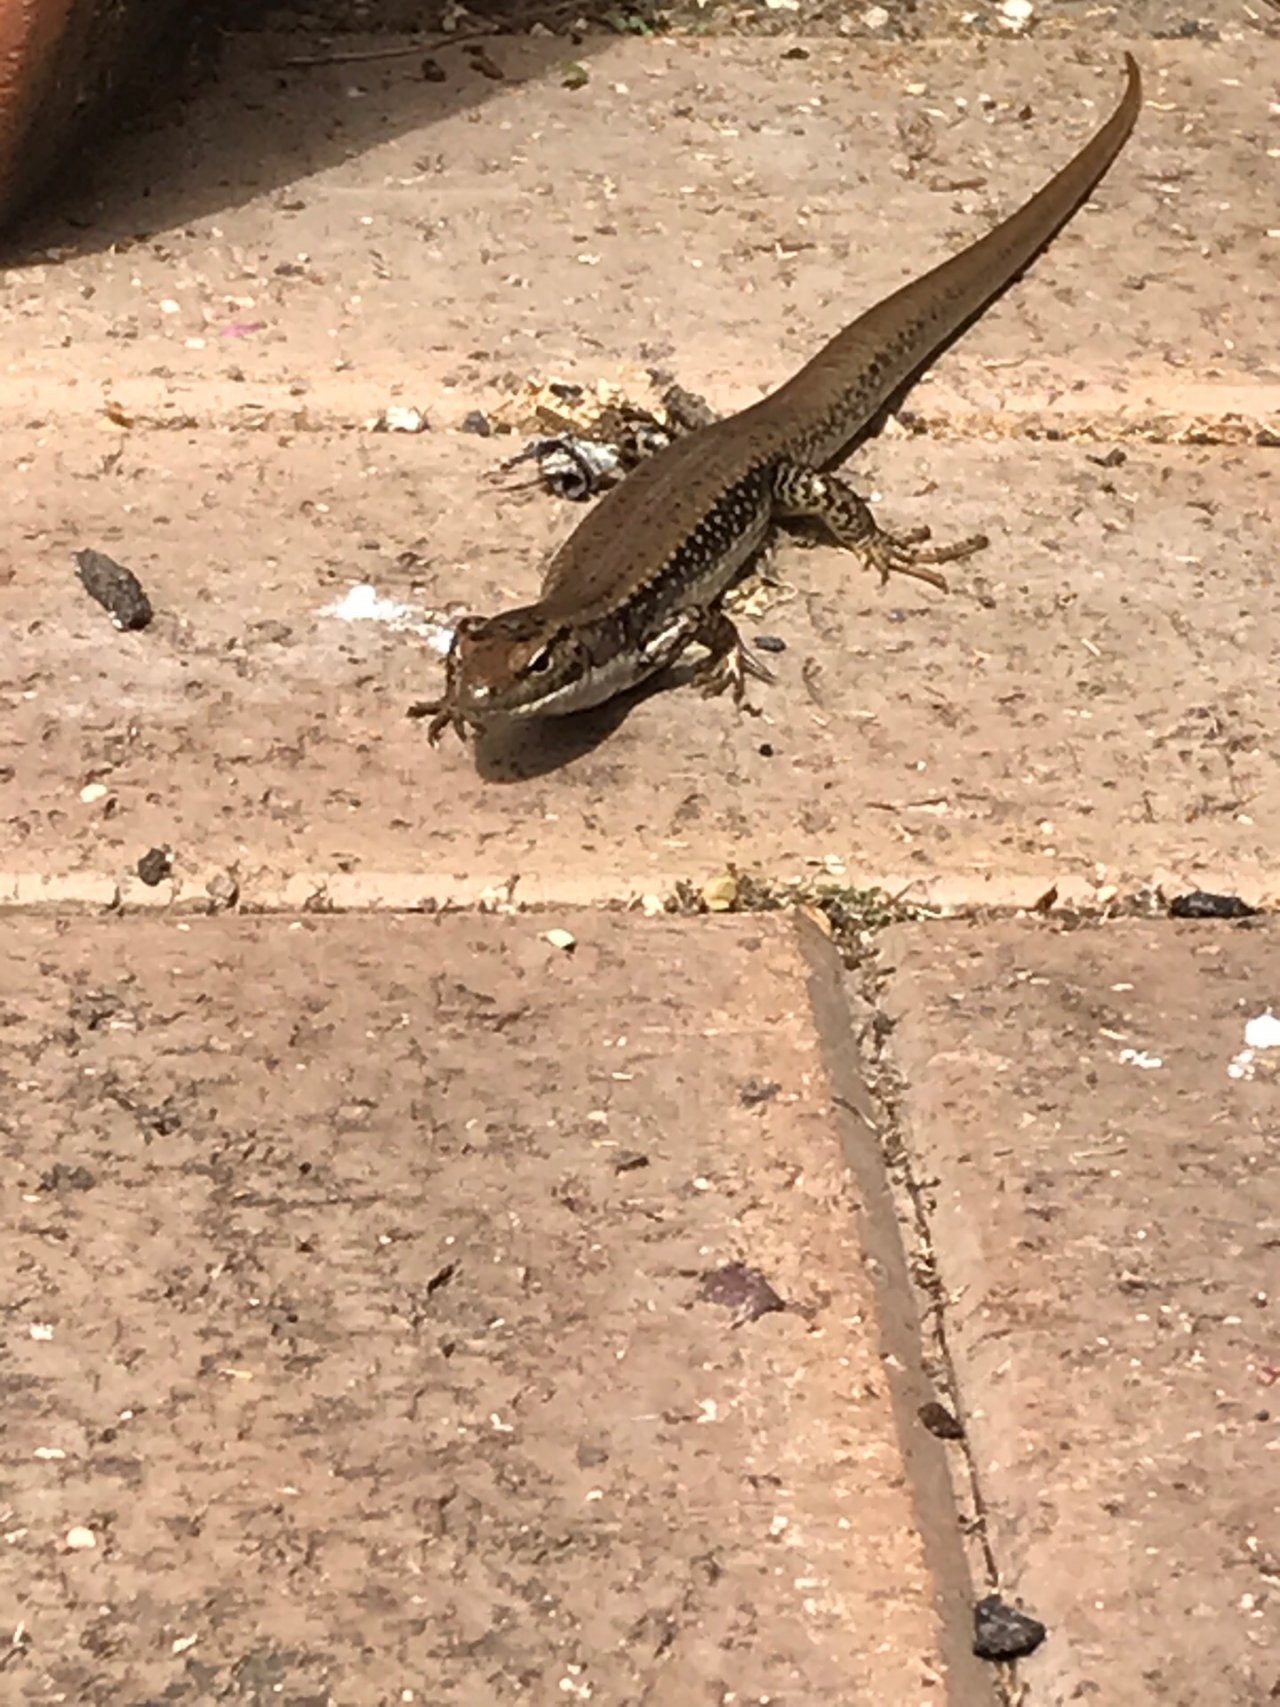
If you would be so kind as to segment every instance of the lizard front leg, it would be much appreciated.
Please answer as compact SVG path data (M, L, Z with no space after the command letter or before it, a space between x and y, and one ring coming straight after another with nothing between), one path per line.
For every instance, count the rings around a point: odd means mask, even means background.
M722 609L717 608L705 612L691 639L706 648L708 655L693 674L692 681L707 698L731 689L735 705L743 703L747 675L769 683L775 679L772 672L758 659L746 650L736 626Z
M859 553L870 566L878 570L883 584L893 572L917 578L946 592L946 578L927 566L961 560L986 547L989 542L984 535L973 535L950 546L924 546L931 534L927 525L897 536L880 529L867 503L841 477L820 473L796 463L783 462L775 473L774 506L779 518L804 517L819 520L839 543Z

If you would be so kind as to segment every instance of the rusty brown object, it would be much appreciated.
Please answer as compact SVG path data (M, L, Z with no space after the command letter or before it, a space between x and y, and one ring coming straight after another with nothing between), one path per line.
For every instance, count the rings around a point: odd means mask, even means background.
M174 10L171 0L0 0L0 225L28 201L79 134L85 121L102 107L149 46L154 43Z

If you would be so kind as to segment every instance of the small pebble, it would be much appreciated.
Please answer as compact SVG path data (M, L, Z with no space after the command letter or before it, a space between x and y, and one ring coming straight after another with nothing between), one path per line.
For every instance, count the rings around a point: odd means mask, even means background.
M760 1271L742 1262L732 1262L702 1275L699 1296L705 1301L730 1309L744 1322L752 1322L767 1314L786 1310L785 1302Z
M964 1429L954 1414L938 1401L932 1400L920 1406L918 1412L919 1419L925 1428L937 1438L947 1440L958 1440L964 1438Z
M139 878L146 886L154 887L171 875L172 865L170 849L161 847L153 847L137 860L136 871Z
M89 1550L97 1547L97 1539L91 1530L83 1526L75 1526L68 1530L65 1539L66 1546L72 1550Z
M1002 0L999 9L1005 26L1017 33L1026 29L1034 13L1034 7L1031 0Z
M731 873L724 873L704 883L699 893L702 904L711 912L729 912L738 900L739 887L737 878Z
M412 407L392 404L385 409L382 419L386 431L416 434L426 431L427 421L422 411Z
M1028 1656L1044 1641L1047 1631L1043 1623L1007 1604L997 1595L989 1595L976 1604L974 1611L975 1636L972 1650L979 1658L995 1660L1010 1660Z
M576 939L572 933L563 929L555 928L543 933L545 940L553 947L565 952L571 952L576 946Z
M239 899L240 891L238 880L231 872L221 872L214 875L205 885L206 892L216 910L223 910L235 906Z

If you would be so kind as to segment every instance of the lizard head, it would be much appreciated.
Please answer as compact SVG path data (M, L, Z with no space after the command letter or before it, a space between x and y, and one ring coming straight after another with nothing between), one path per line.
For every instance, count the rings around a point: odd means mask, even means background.
M522 607L491 617L464 617L457 623L446 662L446 690L433 725L438 731L451 722L461 731L553 713L561 708L559 702L577 680L580 668L579 645L570 628L549 622L545 613L535 607Z

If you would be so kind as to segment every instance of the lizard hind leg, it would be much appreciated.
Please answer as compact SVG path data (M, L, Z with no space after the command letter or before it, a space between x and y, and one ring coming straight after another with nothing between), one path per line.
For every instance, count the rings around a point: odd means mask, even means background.
M881 529L866 503L843 478L818 472L795 463L784 462L775 473L774 508L779 517L803 517L818 520L840 544L859 553L871 568L878 570L883 584L895 573L913 577L946 591L946 578L928 566L961 560L988 546L984 535L973 535L948 546L925 546L931 532L926 525L896 536Z

